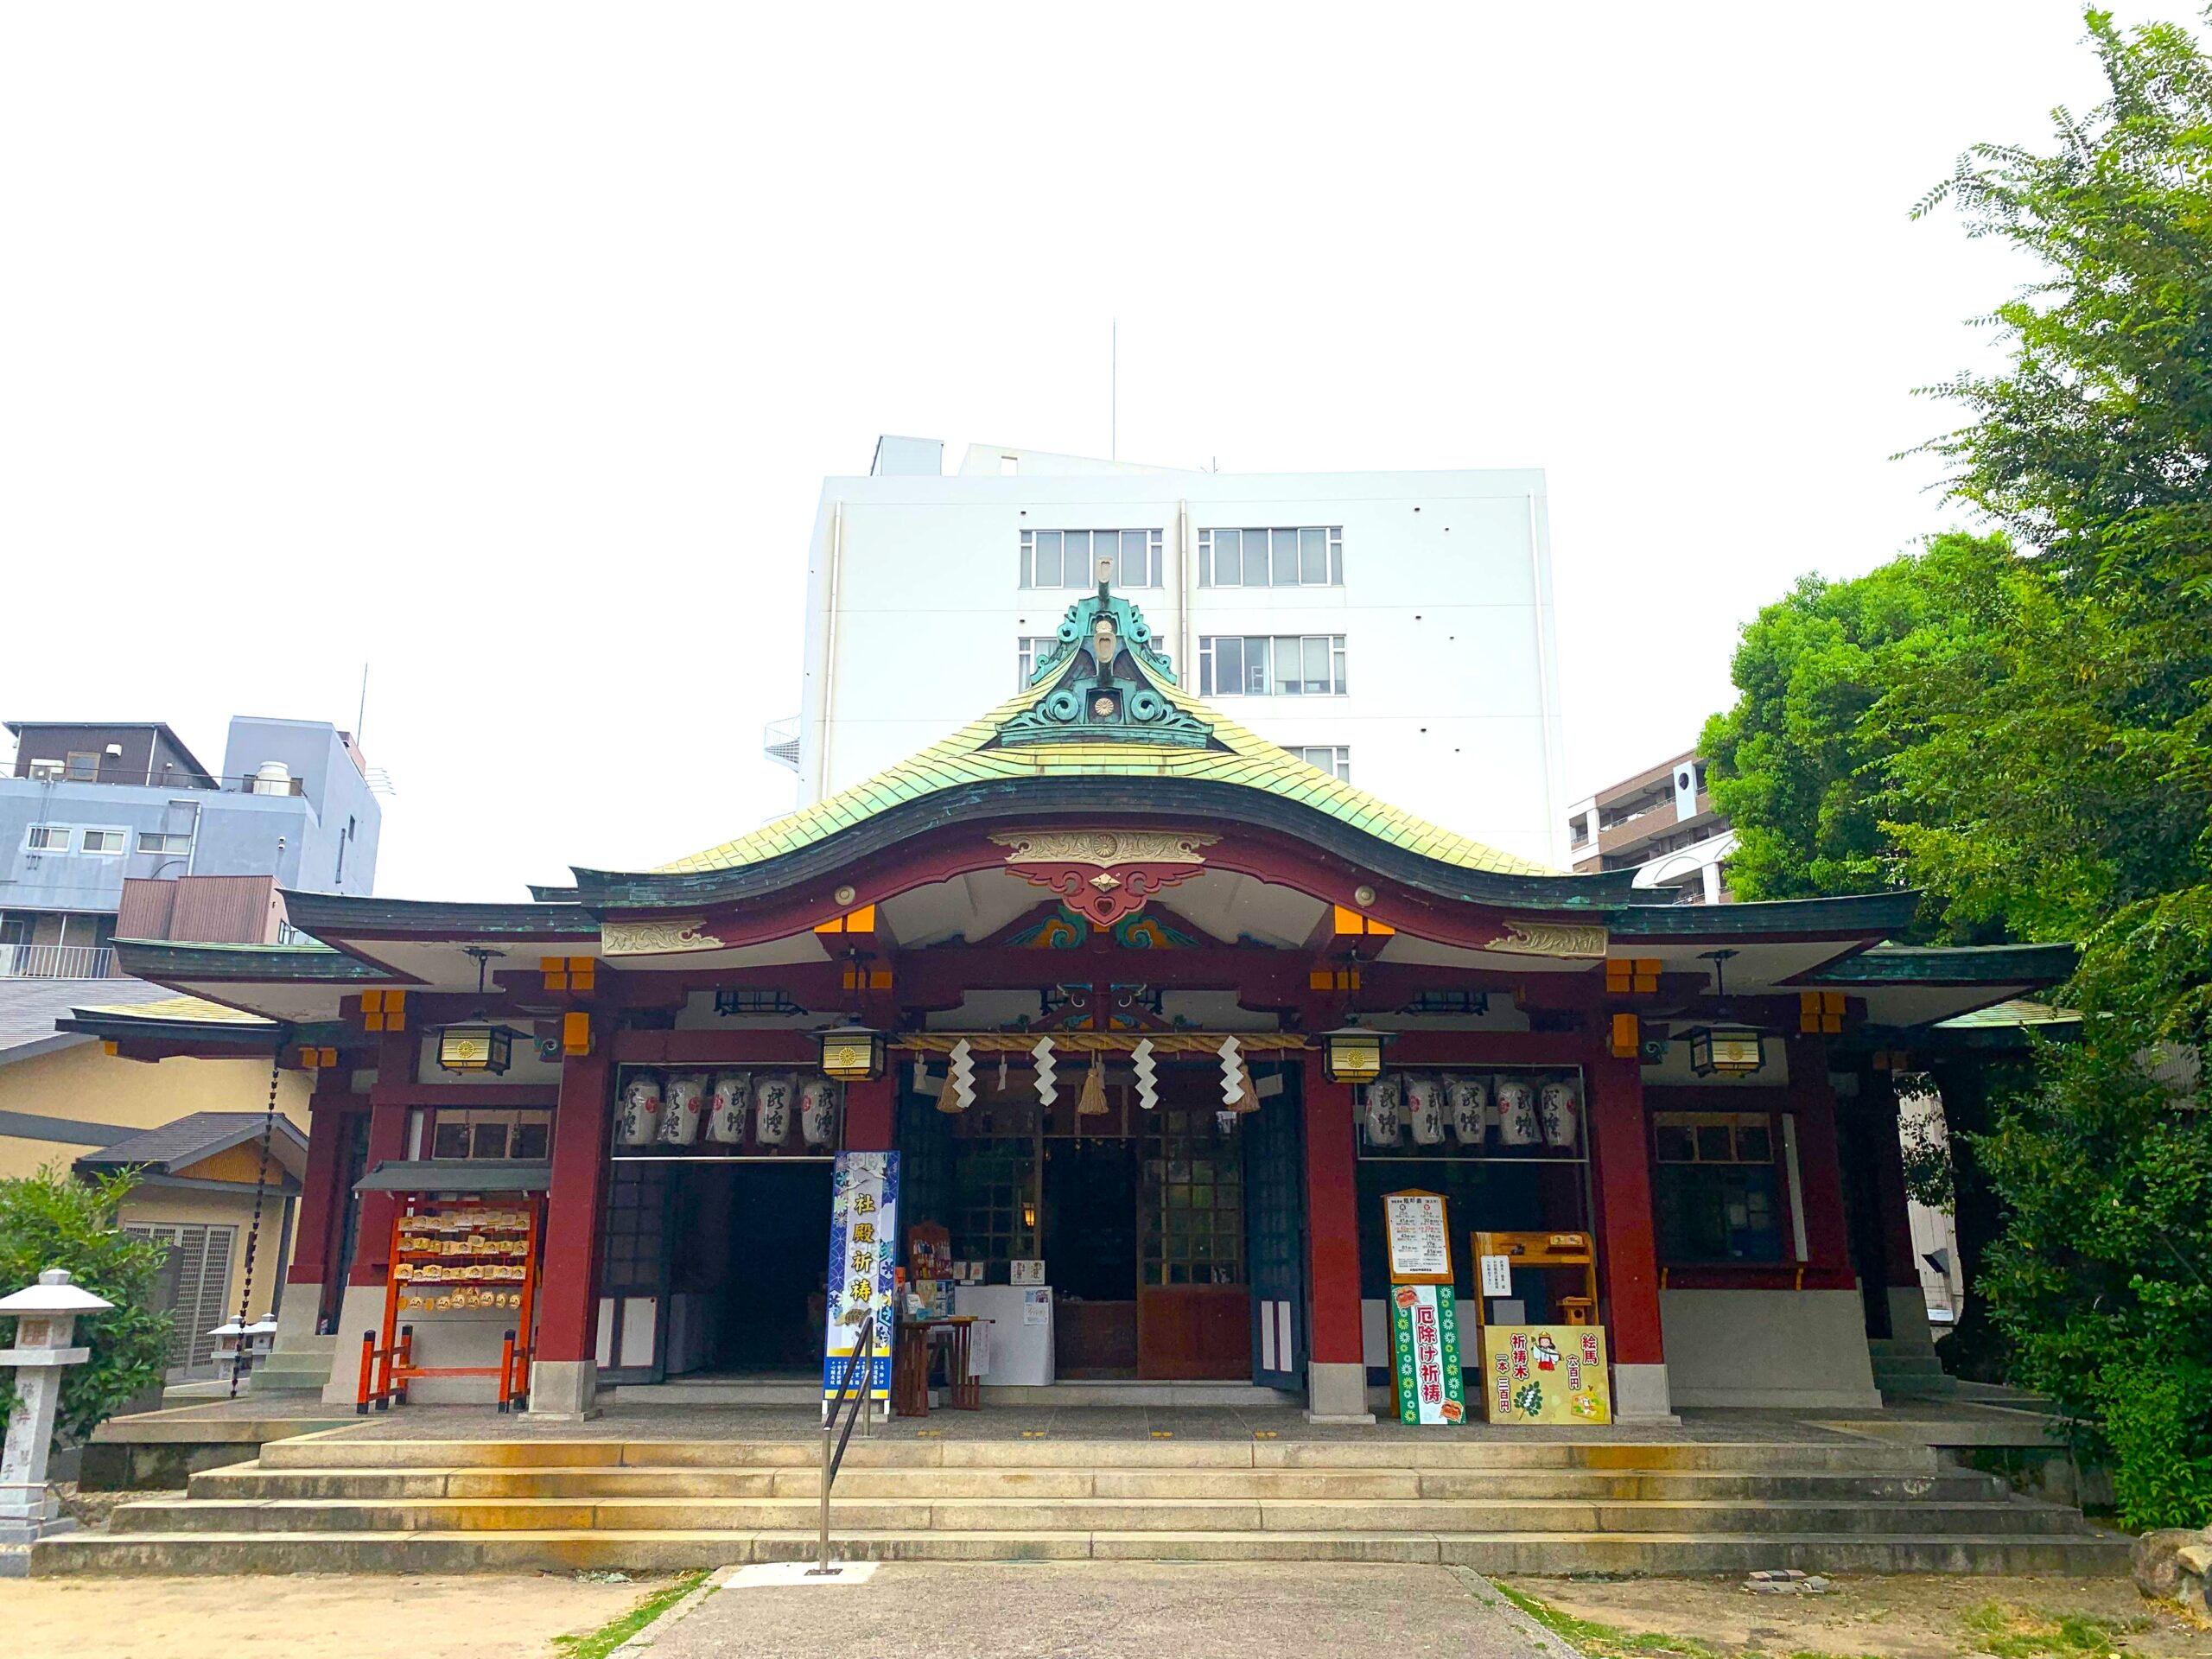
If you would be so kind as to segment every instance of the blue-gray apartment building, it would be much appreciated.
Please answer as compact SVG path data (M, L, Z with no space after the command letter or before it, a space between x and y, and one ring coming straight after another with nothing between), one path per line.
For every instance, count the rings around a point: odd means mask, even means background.
M285 938L279 889L366 895L372 892L381 810L367 765L352 734L323 721L237 715L231 721L220 769L207 768L166 723L7 721L17 747L14 765L0 780L0 976L101 977L109 974L108 942L118 935L254 942Z

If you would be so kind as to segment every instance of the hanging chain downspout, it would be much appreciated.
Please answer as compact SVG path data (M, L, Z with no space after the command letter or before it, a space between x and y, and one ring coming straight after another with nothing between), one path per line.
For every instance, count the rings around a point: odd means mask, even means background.
M230 1380L229 1397L236 1399L240 1380L250 1363L250 1345L245 1334L254 1282L280 1080L283 1046L281 1033L278 1046L272 1053L269 1090L260 1141L253 1211L246 1243L241 1297L237 1317L238 1330Z

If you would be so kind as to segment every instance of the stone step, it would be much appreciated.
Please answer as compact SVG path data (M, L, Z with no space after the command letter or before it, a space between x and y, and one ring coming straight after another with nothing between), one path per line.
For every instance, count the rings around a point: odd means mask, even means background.
M863 1467L842 1469L834 1491L839 1498L872 1497L1207 1497L1543 1498L1630 1501L1661 1499L1793 1499L1923 1501L1994 1500L2007 1491L1998 1477L1961 1470L1883 1475L1826 1471L1805 1474L1717 1471L1480 1471L1324 1468L1244 1470ZM819 1491L819 1469L791 1466L744 1469L581 1468L273 1471L242 1465L193 1477L191 1499L289 1499L555 1498L815 1497Z
M1681 1534L1272 1532L944 1532L922 1531L837 1532L834 1553L842 1560L1035 1560L1045 1559L1354 1560L1465 1566L1488 1573L1729 1573L1788 1567L1821 1573L2114 1575L2126 1572L2129 1541L2108 1535L2038 1537L1971 1534L1838 1537L1794 1533ZM38 1543L30 1567L35 1576L106 1573L454 1573L599 1570L662 1571L811 1558L817 1542L812 1531L555 1531L526 1532L66 1534Z
M1837 1472L1935 1472L1940 1462L1927 1446L1863 1440L1799 1443L1713 1441L1626 1442L1456 1438L1445 1432L1432 1439L1326 1440L1175 1439L1141 1441L1052 1437L998 1440L854 1438L848 1446L844 1467L1372 1468ZM818 1466L819 1440L702 1440L561 1439L486 1440L364 1439L340 1431L270 1442L261 1449L262 1468L298 1470L597 1467L697 1468Z
M846 1497L832 1501L832 1529L869 1531L1202 1532L1269 1531L1713 1532L1835 1535L1955 1532L1991 1535L2080 1534L2084 1523L2069 1510L2023 1499L1928 1503L1663 1500L1621 1503L1526 1499L1004 1497ZM804 1529L819 1512L813 1498L614 1498L208 1500L127 1504L113 1511L112 1532L321 1533L512 1530L715 1530L741 1533Z

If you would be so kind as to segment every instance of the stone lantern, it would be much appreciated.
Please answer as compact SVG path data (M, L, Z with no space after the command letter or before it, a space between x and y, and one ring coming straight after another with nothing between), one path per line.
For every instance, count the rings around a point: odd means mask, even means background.
M0 1300L0 1316L13 1316L17 1321L16 1346L0 1351L0 1365L14 1366L17 1404L8 1423L3 1452L0 1452L0 1544L27 1545L51 1529L59 1509L45 1491L48 1461L64 1368L87 1361L90 1350L70 1345L77 1315L111 1308L114 1305L75 1286L68 1271L56 1268L41 1273L35 1285Z

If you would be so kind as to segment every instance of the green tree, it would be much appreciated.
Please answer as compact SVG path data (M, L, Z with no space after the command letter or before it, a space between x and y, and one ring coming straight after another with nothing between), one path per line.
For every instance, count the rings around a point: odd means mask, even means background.
M1845 890L1873 877L1926 890L1927 938L2080 939L2082 963L2063 996L2083 1014L2082 1039L2004 1075L1945 1077L1964 1237L1970 1206L1999 1228L1973 1292L2012 1340L2015 1376L2056 1397L2114 1455L2124 1512L2136 1522L2212 1520L2212 1093L2194 1062L2212 1031L2212 66L2188 30L2169 23L2123 31L2094 10L2085 19L2110 95L2083 118L2058 110L2051 148L1978 146L1916 210L1958 209L1970 235L2002 237L2039 264L2041 278L1991 319L2006 349L2003 369L1930 389L1965 404L1969 420L1929 447L1952 466L1951 487L2002 533L1931 538L1925 550L1847 584L1805 583L1749 627L1736 662L1739 702L1707 729L1716 795L1744 841L1731 880L1754 897Z
M80 1287L115 1304L111 1310L79 1317L76 1339L92 1351L89 1361L67 1371L57 1418L58 1431L79 1440L131 1397L162 1380L166 1363L169 1321L152 1306L164 1252L159 1244L126 1234L118 1227L118 1211L136 1179L121 1173L80 1182L57 1165L29 1177L0 1179L0 1286L11 1292L34 1283L41 1271L65 1268ZM0 1416L12 1409L16 1400L11 1382L0 1380ZM0 1347L13 1342L15 1321L0 1319Z

